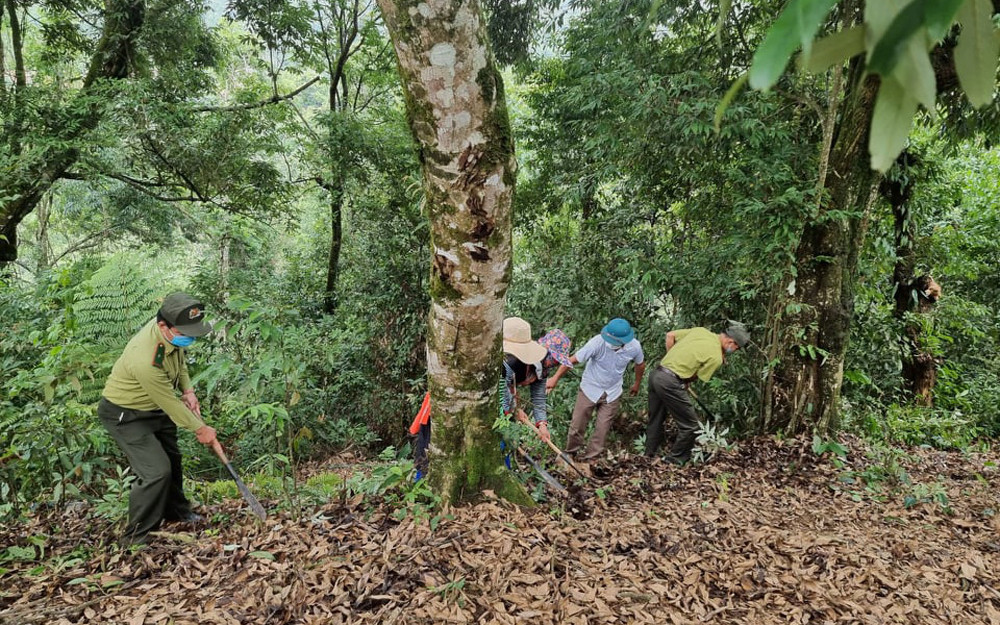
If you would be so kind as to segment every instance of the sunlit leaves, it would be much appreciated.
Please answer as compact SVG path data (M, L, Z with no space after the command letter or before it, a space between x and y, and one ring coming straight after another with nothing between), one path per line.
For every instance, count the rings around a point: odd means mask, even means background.
M869 144L873 168L885 172L904 145L919 103L932 115L936 115L937 79L928 52L951 31L956 20L963 25L955 53L955 64L961 85L973 106L982 107L994 100L1000 40L992 19L993 3L989 0L884 0L864 2L864 24L845 28L817 41L813 41L834 3L824 0L792 0L769 30L765 41L756 52L750 74L750 87L766 90L777 81L793 52L801 46L803 52L799 67L812 72L822 72L862 52L866 53L866 70L882 78ZM723 102L718 117L729 102Z
M802 66L807 71L814 73L824 72L838 63L842 63L865 50L865 29L861 26L856 26L836 32L815 42L809 54L803 56Z
M872 167L880 171L886 171L904 147L918 106L917 102L906 89L893 79L889 78L882 82L872 117L869 145Z
M936 94L935 76L927 52L928 44L926 32L922 25L923 13L923 0L916 0L908 4L901 2L870 2L866 4L865 15L869 45L868 71L882 75L882 79L873 115L869 144L872 169L886 172L905 145L918 103L933 113Z
M994 27L992 19L993 6L990 0L967 0L960 10L958 17L963 27L955 53L955 64L960 82L970 101L975 107L982 107L992 102L996 85L997 61L1000 54L1000 40Z
M823 21L832 8L836 4L836 0L791 0L788 5L768 32L767 38L754 55L749 78L750 86L755 89L766 90L775 84L787 65L792 54L801 47L807 54Z
M869 2L866 7L866 18L872 38L877 41L870 51L868 62L868 70L872 73L887 76L891 74L900 58L910 46L912 39L919 36L923 20L925 0L914 0L894 14L893 2ZM891 22L885 25L884 20L891 17Z
M940 40L950 31L957 12L966 0L936 0L928 2L924 2L924 25L927 29L930 38L934 41Z

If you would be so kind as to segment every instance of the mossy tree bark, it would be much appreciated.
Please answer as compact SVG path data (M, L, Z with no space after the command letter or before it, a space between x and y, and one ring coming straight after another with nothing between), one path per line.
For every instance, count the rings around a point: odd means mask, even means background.
M77 99L63 110L66 119L52 121L48 129L39 131L20 124L20 97L28 87L21 52L21 28L12 26L17 35L12 45L17 67L11 120L0 136L1 145L11 156L12 167L0 179L0 267L17 260L17 227L26 216L31 213L52 186L77 161L78 149L83 136L99 124L104 97L98 89L102 81L127 78L136 62L136 43L145 20L145 0L108 0L104 13L103 29ZM8 18L16 17L15 3L8 0Z
M797 249L794 276L787 289L788 298L781 298L781 310L772 320L771 336L777 339L777 361L764 385L763 429L793 434L808 431L826 434L836 428L846 352L854 305L853 279L870 209L876 196L877 174L870 169L867 151L868 135L878 83L874 77L864 78L862 64L855 61L844 80L847 87L834 132L826 175L817 212L805 227Z
M488 44L485 21L478 0L378 0L397 56L411 129L419 150L426 204L431 224L431 306L427 348L429 385L432 398L434 426L429 454L431 484L447 504L475 500L488 488L501 497L525 503L530 501L521 485L503 467L499 436L492 428L498 409L497 398L502 319L511 263L511 207L514 191L516 163L501 79Z
M920 158L906 149L897 159L894 172L881 183L881 192L891 207L894 225L894 244L896 252L896 260L893 271L894 303L894 316L901 326L902 368L903 387L918 406L932 406L938 363L933 352L927 348L924 333L925 325L919 316L929 313L940 295L940 286L928 275L916 275L917 259L915 245L917 234L917 219L910 206Z
M876 199L880 177L869 168L866 147L878 84L876 77L864 77L862 64L855 58L845 82L847 89L837 121L820 208L804 229L796 255L794 282L789 284L790 297L778 297L768 332L775 344L768 358L776 362L764 384L763 423L765 431L781 430L791 434L806 431L828 434L837 427L844 363L854 306L853 280L866 229L869 212ZM907 329L911 347L904 374L919 402L929 404L935 373L933 357L921 350L912 329ZM934 49L932 56L938 94L952 92L959 87L953 59L954 39L948 38ZM846 0L841 3L841 14L859 24L865 1ZM927 275L915 279L921 290L940 288ZM929 300L917 302L923 313L934 301ZM993 0L994 11L1000 13L1000 0ZM896 296L910 299L910 294L899 291Z

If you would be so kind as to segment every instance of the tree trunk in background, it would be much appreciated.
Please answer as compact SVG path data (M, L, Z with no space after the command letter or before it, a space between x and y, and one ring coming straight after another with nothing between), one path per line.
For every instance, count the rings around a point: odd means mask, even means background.
M33 211L43 196L52 186L76 161L78 152L75 146L86 132L94 128L101 119L99 98L95 88L101 79L121 79L127 77L136 58L135 47L145 16L145 0L109 0L104 11L104 27L77 100L63 109L65 120L51 120L51 127L62 134L36 139L33 129L23 127L15 119L0 138L11 160L9 167L0 178L0 266L12 263L17 259L17 227L25 217ZM14 105L15 116L19 109L17 99L23 85L24 66L21 60L20 29L14 27L19 39L13 42L13 52L17 66ZM34 149L29 153L22 153L21 144L29 139ZM8 19L14 18L10 9L15 4L8 0Z
M903 346L902 363L903 386L914 399L917 405L932 407L937 367L934 355L925 348L921 339L924 324L910 313L926 314L937 300L941 290L929 276L915 276L916 260L914 246L918 226L908 205L914 186L914 168L919 162L916 156L905 150L897 159L893 178L882 181L881 192L891 206L894 222L894 244L897 258L893 272L894 298L894 316L902 326L901 342Z
M345 195L341 181L327 189L330 194L330 207L332 230L328 260L326 286L323 309L326 314L333 314L336 310L338 298L338 291L339 261L341 253L343 233L343 221L342 214Z
M47 194L39 203L36 211L37 223L37 228L35 240L35 246L38 256L36 264L36 275L41 276L45 271L49 269L51 256L51 247L48 236L48 229L51 211L52 201L52 194Z
M478 0L378 0L397 55L410 125L420 151L425 197L431 228L431 306L427 347L429 386L432 398L433 435L429 451L431 484L448 504L479 498L483 490L492 489L499 496L528 503L527 493L503 466L499 436L492 427L499 410L497 398L501 352L501 326L511 267L511 212L516 166L502 82L489 48L484 20Z
M320 48L329 82L327 102L330 114L343 113L351 110L348 79L348 62L352 56L359 52L365 42L361 32L361 24L372 7L363 5L357 0L350 2L332 2L317 8L316 16L319 24ZM331 167L328 180L319 177L319 183L330 195L331 234L323 308L326 314L335 314L339 299L339 289L340 259L343 247L343 210L346 198L345 188L349 179L354 175L352 170L358 167L354 159L338 157L330 153ZM330 143L330 149L336 151L344 148Z
M777 314L772 318L769 333L779 342L776 351L778 362L773 366L764 391L763 424L767 431L783 430L788 435L810 430L826 434L836 427L845 358L854 305L853 278L866 226L866 215L873 200L877 175L870 169L867 149L868 135L878 82L873 78L863 79L863 68L856 60L847 75L846 90L833 140L821 202L816 215L805 227L796 254L795 273Z

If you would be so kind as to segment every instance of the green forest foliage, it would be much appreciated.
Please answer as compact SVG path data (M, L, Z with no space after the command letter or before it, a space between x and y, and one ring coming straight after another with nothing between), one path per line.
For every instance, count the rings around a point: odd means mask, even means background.
M358 49L346 62L347 105L331 110L328 76L292 98L281 99L326 67L324 28L334 27L347 4L290 3L273 12L253 3L231 2L229 16L211 27L197 2L150 3L133 76L105 95L102 120L78 140L79 160L19 227L19 259L0 278L0 516L15 514L34 502L77 496L97 498L117 479L118 452L94 416L102 385L125 340L156 311L156 299L182 288L204 299L217 331L190 350L190 365L205 415L240 466L282 476L304 459L347 448L368 452L406 444L405 430L424 393L429 228L421 206L419 171L378 15L362 14ZM802 224L816 214L821 114L829 86L822 76L790 76L769 93L747 92L729 106L719 133L713 131L716 108L734 79L747 70L781 2L751 2L719 35L718 16L701 2L587 1L565 14L542 2L497 31L516 40L508 58L519 62L505 73L520 167L515 210L515 262L506 311L530 320L537 335L559 326L580 346L614 316L633 321L651 364L663 357L665 331L699 324L720 332L731 318L747 323L758 346L738 353L701 394L732 436L758 432L762 384L768 367L766 321L792 266ZM844 428L884 442L963 448L1000 434L1000 238L1000 150L988 123L960 135L943 123L920 117L909 143L924 165L910 172L915 239L908 242L920 270L940 282L944 296L930 311L902 320L893 315L894 223L884 199L877 199L861 252L842 410ZM88 62L88 31L65 6L22 3L25 63L33 70L26 117L14 115L7 80L0 120L40 143L63 140L53 133L64 94ZM920 323L920 343L938 363L933 407L917 406L901 381L904 323ZM627 398L615 442L628 450L644 429L646 399ZM555 440L563 441L576 386L573 374L549 399ZM344 224L333 313L325 311L334 205ZM187 467L196 477L217 477L219 467L193 437L182 436ZM11 64L9 19L0 27ZM21 158L6 149L0 161Z

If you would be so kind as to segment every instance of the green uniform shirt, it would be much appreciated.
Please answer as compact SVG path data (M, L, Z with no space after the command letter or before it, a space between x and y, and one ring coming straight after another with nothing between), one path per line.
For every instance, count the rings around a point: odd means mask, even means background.
M138 410L162 410L179 426L193 431L203 426L204 422L188 408L177 395L177 390L183 392L192 387L184 357L184 351L165 340L154 318L141 329L129 342L115 364L103 390L104 398L120 407Z
M674 331L675 343L662 360L660 365L671 370L681 379L691 379L697 374L698 378L704 382L708 382L714 373L723 364L723 353L718 334L712 332L705 328L698 327L689 329Z

